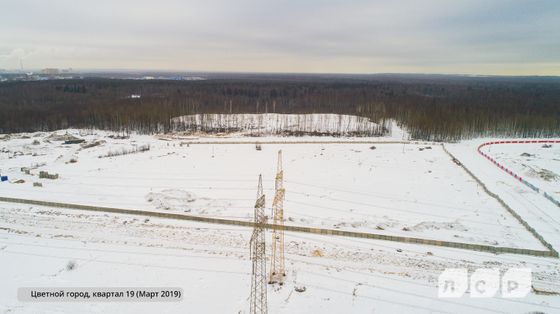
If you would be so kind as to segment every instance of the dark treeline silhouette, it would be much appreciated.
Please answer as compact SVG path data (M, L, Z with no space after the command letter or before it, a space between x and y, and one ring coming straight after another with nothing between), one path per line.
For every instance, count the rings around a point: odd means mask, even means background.
M142 133L168 132L172 129L171 118L183 115L205 113L331 113L360 115L382 123L392 118L404 126L414 139L437 140L454 140L482 136L550 137L560 135L560 78L473 77L418 75L337 76L289 75L269 75L261 77L248 76L215 78L203 81L135 80L96 78L26 82L9 82L0 84L0 133L56 130L71 127L80 128L97 128L116 131L136 131Z

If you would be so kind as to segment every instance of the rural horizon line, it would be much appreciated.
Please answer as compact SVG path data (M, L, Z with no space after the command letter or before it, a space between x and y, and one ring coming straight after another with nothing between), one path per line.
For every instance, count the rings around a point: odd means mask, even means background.
M47 67L23 69L23 70L14 68L10 69L0 69L7 72L17 72L21 73L39 71L52 68L59 69L71 69L73 73L125 73L129 72L146 73L181 73L204 74L259 74L282 75L348 75L365 76L388 75L414 75L437 76L453 76L476 77L531 77L554 78L560 78L560 74L555 75L551 74L490 74L468 73L423 72L314 72L272 71L231 71L225 70L221 71L217 70L159 69L123 68L91 68L57 67L45 66Z

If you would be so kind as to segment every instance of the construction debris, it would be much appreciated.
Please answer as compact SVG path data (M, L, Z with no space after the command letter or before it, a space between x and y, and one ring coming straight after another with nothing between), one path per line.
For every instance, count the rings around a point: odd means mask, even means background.
M294 286L294 290L297 292L304 292L306 291L306 287L304 286Z
M59 175L57 174L50 174L46 171L40 171L39 176L39 178L54 179L58 179L59 177Z
M103 140L95 140L95 141L87 143L83 143L79 146L84 149L93 148L91 147L99 146L107 142Z
M74 139L72 140L68 140L63 143L65 144L78 144L83 143L86 141L83 139Z
M66 142L64 143L78 140L85 141L68 133L61 135L55 133L53 133L46 138L53 141L63 141Z

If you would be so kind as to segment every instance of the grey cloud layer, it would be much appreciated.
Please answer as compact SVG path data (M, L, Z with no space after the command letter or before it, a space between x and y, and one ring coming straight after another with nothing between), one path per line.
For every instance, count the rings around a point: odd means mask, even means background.
M52 1L0 0L0 68L16 68L21 58L27 67L122 68L229 71L328 72L425 72L503 74L560 74L560 1L521 1L489 0L451 1L435 0L413 1L258 1L245 0L179 1L84 0L80 1L56 0Z

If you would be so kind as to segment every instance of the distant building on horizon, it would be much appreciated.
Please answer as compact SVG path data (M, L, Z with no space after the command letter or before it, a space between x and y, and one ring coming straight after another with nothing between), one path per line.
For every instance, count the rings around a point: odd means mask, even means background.
M60 73L59 69L55 68L46 68L42 70L42 74L49 75L58 75Z

